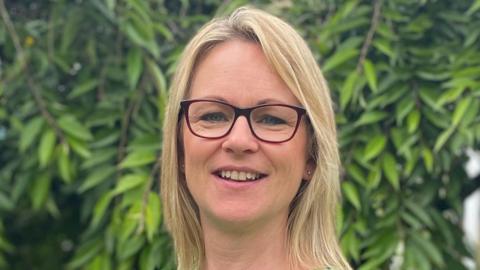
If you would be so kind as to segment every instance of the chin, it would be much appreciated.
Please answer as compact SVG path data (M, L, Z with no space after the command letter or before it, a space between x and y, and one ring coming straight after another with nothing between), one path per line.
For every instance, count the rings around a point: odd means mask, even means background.
M214 209L208 214L203 215L207 218L211 219L214 223L218 223L224 226L230 226L235 227L239 225L244 226L254 223L258 220L261 220L261 214L256 212L250 207L240 207L239 208L237 204L236 207L223 207L220 209Z

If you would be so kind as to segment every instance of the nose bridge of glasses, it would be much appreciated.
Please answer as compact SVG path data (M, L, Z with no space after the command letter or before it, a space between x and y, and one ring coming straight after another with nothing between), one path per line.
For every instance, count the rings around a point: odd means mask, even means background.
M234 109L235 113L235 115L234 120L233 120L231 129L234 129L237 121L241 116L245 116L245 120L249 129L252 133L254 132L251 125L250 118L251 111L254 109L250 108L243 108L231 107Z
M247 120L249 120L250 114L253 109L251 108L238 108L234 107L235 113L235 120L237 120L240 116L244 116Z

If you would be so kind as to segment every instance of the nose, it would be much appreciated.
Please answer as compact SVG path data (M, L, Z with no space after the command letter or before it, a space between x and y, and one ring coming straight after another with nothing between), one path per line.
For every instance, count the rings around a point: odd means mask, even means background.
M240 116L236 121L230 132L226 137L223 143L222 142L222 147L225 151L238 154L245 153L253 153L258 151L259 146L259 142L252 133L249 126L248 122L245 116Z

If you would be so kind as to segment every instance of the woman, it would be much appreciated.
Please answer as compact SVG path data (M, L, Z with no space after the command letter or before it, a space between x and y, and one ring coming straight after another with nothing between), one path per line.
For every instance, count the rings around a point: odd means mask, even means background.
M328 87L307 45L291 26L279 19L262 11L245 7L236 10L227 18L213 20L203 27L189 43L179 63L172 84L164 128L161 185L165 222L173 238L177 256L178 269L303 269L350 269L339 249L335 235L334 215L339 195L339 164L334 117Z

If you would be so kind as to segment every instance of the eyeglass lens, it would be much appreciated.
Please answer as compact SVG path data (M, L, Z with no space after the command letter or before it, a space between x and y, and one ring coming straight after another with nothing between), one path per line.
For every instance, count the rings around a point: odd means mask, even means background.
M271 141L281 141L288 140L296 130L298 118L298 114L296 110L287 106L275 105L264 105L253 109L250 114L249 124L254 134L262 140ZM188 111L188 119L190 127L193 133L203 137L212 138L216 138L224 136L231 128L235 120L235 109L227 104L211 101L198 101L190 104Z

